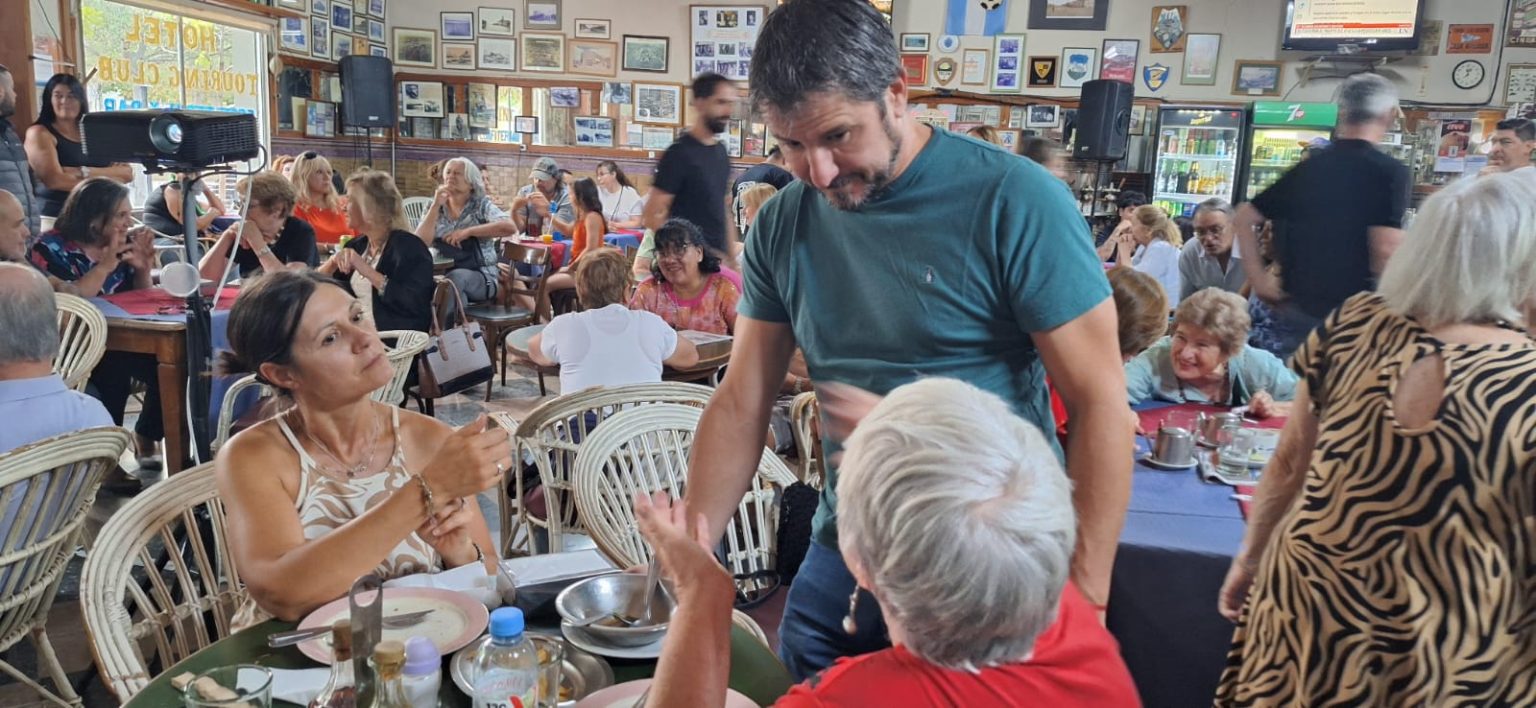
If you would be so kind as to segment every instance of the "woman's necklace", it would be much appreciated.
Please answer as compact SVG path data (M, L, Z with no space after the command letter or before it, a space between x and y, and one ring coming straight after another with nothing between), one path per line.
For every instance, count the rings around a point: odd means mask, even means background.
M344 474L348 479L352 479L372 468L376 455L379 440L383 431L382 417L375 415L375 424L368 447L368 455L364 461L355 465L348 465L327 446L310 432L310 428L300 414L305 437L316 445L320 451L334 463L334 469Z

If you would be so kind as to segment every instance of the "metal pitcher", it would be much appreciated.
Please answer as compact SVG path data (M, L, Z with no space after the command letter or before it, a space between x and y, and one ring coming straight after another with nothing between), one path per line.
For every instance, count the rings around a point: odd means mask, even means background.
M1242 415L1232 412L1221 412L1211 413L1201 412L1197 419L1197 444L1206 447L1216 447L1222 442L1222 430L1234 430L1242 428Z

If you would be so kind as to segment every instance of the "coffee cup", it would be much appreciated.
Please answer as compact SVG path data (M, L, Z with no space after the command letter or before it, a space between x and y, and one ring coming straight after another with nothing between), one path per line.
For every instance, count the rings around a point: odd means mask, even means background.
M1164 427L1158 430L1151 456L1153 461L1162 464L1172 466L1187 466L1194 463L1194 451L1195 445L1193 436L1188 429Z

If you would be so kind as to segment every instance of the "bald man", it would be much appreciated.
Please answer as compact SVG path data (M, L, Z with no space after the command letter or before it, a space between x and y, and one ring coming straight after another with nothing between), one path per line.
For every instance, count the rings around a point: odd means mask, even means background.
M26 261L30 231L28 217L20 201L10 192L0 189L0 261L22 263Z
M98 400L67 388L63 380L53 370L53 361L59 346L54 293L46 278L32 266L15 263L0 263L0 330L7 333L0 340L0 419L8 422L0 428L0 453L53 436L89 428L114 426L112 418Z

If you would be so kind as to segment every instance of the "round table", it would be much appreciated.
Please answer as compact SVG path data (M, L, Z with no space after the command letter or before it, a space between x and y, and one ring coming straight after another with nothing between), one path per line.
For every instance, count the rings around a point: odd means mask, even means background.
M453 267L454 261L451 257L438 255L434 255L433 260L434 275L442 275L447 273Z
M729 352L723 355L700 361L695 365L686 369L675 369L669 366L663 367L663 381L694 382L709 380L722 367L729 363ZM546 325L540 324L518 329L507 335L505 342L508 351L544 374L558 374L559 366L548 367L535 364L528 355L529 343L532 337L543 331Z
M266 646L266 639L271 633L294 629L297 624L273 620L250 627L212 644L163 672L125 704L125 708L156 708L182 705L181 695L171 685L172 678L185 672L199 674L213 668L241 663L254 663L273 668L292 669L314 668L317 664L306 657L295 647L272 649ZM744 630L732 625L730 641L730 670L728 685L760 705L770 705L789 690L792 682L786 671L769 649ZM604 658L614 669L615 679L618 683L653 677L656 662ZM469 697L462 693L451 679L447 663L452 657L444 657L443 681L439 693L439 706L454 707L470 705ZM534 625L529 630L539 634L558 635L558 628ZM292 705L281 701L273 701L277 705Z

